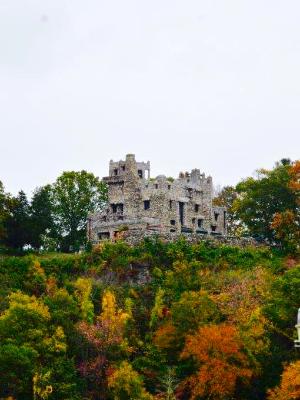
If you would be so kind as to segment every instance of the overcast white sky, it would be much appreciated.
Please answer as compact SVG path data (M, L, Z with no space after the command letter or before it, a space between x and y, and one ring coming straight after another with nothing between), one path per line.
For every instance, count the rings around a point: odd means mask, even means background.
M196 167L213 176L215 184L234 184L243 177L251 175L256 168L272 166L276 160L286 157L300 158L300 0L135 0L0 0L0 178L8 191L15 193L22 187L29 195L36 186L52 182L64 170L88 170L99 176L107 175L109 159L119 160L127 153L135 153L138 160L151 161L153 176L160 174L177 177L179 171Z

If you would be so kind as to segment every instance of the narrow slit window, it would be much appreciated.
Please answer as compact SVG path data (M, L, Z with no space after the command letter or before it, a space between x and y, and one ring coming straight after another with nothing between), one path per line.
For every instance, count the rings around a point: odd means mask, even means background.
M144 210L146 210L150 209L150 200L145 200L144 203Z

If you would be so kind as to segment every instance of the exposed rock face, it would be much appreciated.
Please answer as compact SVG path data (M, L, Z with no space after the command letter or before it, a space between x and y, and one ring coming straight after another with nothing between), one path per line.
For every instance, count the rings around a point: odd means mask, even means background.
M212 177L207 177L198 169L194 169L189 173L180 173L178 179L172 180L162 175L150 180L150 162L136 162L134 155L128 154L125 161L114 162L110 161L108 177L103 178L108 185L109 206L103 212L91 215L88 221L88 237L94 243L106 239L116 239L122 231L129 242L131 237L156 234L174 234L178 235L182 233L202 235L226 235L226 209L222 207L213 207L212 203L213 193Z

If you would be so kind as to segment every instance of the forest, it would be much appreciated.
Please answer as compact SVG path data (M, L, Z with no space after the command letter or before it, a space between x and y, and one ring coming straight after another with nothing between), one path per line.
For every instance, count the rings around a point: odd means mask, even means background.
M300 372L299 349L295 348L297 313L300 303L300 162L283 159L270 170L260 169L255 176L243 180L234 187L228 186L217 193L213 203L226 206L228 211L229 235L250 236L257 240L257 246L240 247L219 244L205 239L193 245L182 238L175 242L164 242L158 238L148 239L133 247L120 240L92 245L86 241L85 224L88 213L100 209L106 202L106 186L94 175L85 171L63 173L53 184L37 188L30 200L22 190L16 197L6 192L4 185L0 184L0 399L13 400L190 400L204 399L217 400L291 400L300 398Z

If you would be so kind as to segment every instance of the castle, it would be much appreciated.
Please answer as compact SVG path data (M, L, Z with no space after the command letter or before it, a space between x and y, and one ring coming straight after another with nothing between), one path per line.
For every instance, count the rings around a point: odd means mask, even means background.
M202 235L226 235L226 208L212 206L213 191L212 178L201 173L199 169L194 169L189 173L180 173L178 179L168 178L162 174L154 178L150 178L150 162L136 162L134 154L127 154L125 161L115 162L111 160L109 166L109 176L102 179L108 184L108 207L101 212L91 215L88 220L88 238L94 243L106 239L115 239L122 231L129 235L134 232L147 233L168 233L177 235L182 233L186 234L190 233Z

